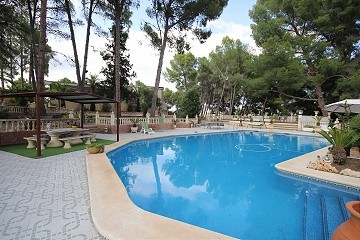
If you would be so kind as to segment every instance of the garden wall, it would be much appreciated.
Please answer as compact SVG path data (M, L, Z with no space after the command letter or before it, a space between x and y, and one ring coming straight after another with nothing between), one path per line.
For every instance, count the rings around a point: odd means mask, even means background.
M7 145L24 143L25 145L27 142L28 141L22 138L26 137L31 137L34 135L36 135L36 131L22 131L20 132L0 132L0 146L4 146Z

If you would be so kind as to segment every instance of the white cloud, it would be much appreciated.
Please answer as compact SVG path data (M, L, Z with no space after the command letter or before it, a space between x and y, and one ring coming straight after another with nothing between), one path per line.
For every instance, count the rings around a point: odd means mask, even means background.
M154 85L158 63L159 55L150 45L149 41L141 30L130 30L129 39L127 45L130 55L130 60L133 65L133 70L138 74L134 80L139 79L147 85ZM226 22L220 19L207 24L212 29L213 33L211 37L203 44L193 41L191 51L196 57L207 57L211 51L215 49L216 46L221 44L222 39L226 36L236 39L240 39L245 44L247 44L258 53L259 51L254 41L251 36L251 30L249 25L243 25L232 22ZM105 64L99 53L93 50L104 49L107 39L98 37L94 34L91 34L90 46L94 46L89 49L88 69L89 73L95 74L99 74L101 69ZM63 57L59 56L56 58L64 63L62 65L50 66L50 74L47 79L56 81L64 77L68 77L76 82L76 77L75 68L66 63ZM54 39L50 39L50 44L54 50L73 57L71 41L60 41L56 42ZM83 61L83 54L85 42L85 30L81 29L76 31L77 43L79 53L80 65ZM162 71L164 71L175 54L167 48L164 59ZM173 84L167 82L162 78L159 86L168 87L174 90L175 88Z

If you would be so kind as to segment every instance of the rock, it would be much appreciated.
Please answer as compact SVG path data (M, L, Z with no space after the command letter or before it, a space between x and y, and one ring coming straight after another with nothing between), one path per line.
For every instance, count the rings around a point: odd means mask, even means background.
M324 162L324 160L318 156L318 160L315 162L309 162L308 166L306 167L308 168L316 170L328 172L333 173L338 173L338 170L334 167L333 167L328 163Z
M343 169L340 173L340 174L348 176L360 178L360 172L349 169Z

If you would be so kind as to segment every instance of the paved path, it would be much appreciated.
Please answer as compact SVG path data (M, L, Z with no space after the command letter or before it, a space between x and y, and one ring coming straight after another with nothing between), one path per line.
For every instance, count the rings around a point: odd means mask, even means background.
M11 239L103 239L96 230L91 219L85 156L85 150L39 159L32 159L13 154L0 151L0 239L4 240Z

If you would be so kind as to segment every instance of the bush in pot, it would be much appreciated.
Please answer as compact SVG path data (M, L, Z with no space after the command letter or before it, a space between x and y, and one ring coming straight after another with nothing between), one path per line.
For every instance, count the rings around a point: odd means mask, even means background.
M345 163L346 161L346 152L345 148L352 145L358 138L358 137L353 131L349 130L344 130L336 128L332 128L327 132L323 130L317 132L329 141L329 143L333 145L331 149L331 152L333 156L334 162L340 164L340 165Z
M105 148L104 144L93 143L88 145L87 144L86 149L87 149L89 153L93 154L97 153L101 153L104 152L104 148Z

